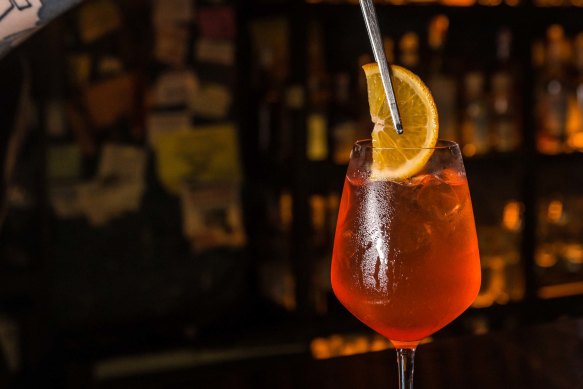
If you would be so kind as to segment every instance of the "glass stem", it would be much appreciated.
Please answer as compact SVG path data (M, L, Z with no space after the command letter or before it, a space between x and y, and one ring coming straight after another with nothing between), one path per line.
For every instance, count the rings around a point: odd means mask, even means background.
M396 349L397 355L397 359L399 375L399 389L413 389L414 364L415 350L417 349L413 348L400 348Z

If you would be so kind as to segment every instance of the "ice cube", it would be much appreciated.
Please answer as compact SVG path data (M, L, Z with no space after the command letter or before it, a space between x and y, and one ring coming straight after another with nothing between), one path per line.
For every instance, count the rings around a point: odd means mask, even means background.
M464 204L464 198L460 198L453 186L449 184L450 180L444 180L432 175L428 175L423 178L423 182L421 187L417 194L417 201L420 208L426 212L429 220L442 220L450 218L459 212Z

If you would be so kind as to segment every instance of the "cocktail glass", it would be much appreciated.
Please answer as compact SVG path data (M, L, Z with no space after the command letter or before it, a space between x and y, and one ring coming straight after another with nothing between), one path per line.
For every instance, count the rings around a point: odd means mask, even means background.
M373 149L371 141L358 141L353 147L344 185L336 230L331 271L332 286L337 298L355 317L374 330L389 339L396 348L400 389L412 389L415 351L419 342L444 327L468 308L478 294L481 277L477 239L470 195L460 149L456 143L439 140L423 170L408 179L396 181L379 177L373 170L373 155L379 156L383 153L398 153L399 149Z

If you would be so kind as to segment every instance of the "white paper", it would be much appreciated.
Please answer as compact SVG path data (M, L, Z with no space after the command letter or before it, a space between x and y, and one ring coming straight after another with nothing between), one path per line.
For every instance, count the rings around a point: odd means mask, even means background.
M243 226L240 200L239 185L214 185L191 188L185 186L181 194L183 222L183 233L191 242L193 249L198 252L217 247L242 247L245 243L246 239Z
M106 182L97 180L79 186L78 190L80 206L91 224L97 227L105 225L111 220L128 212L137 211L140 207L142 195L145 189L143 183L130 181Z
M147 158L145 150L139 147L117 144L108 144L103 147L98 173L98 178L108 179L112 177L126 181L143 182L145 173Z
M137 211L141 204L141 200L145 187L145 173L147 158L145 150L138 147L116 144L106 144L103 149L97 176L94 180L78 186L78 196L80 207L92 225L97 226L103 226L112 219L128 212Z
M213 40L202 38L197 41L195 51L196 58L198 61L214 63L229 66L234 64L235 58L235 47L232 41L224 40Z
M154 96L156 105L161 107L170 106L187 106L188 103L199 90L199 84L197 76L194 72L185 70L167 72L160 76L156 82Z
M198 93L196 93L191 101L191 107L192 112L206 118L221 119L226 117L231 104L232 98L230 90L225 86L218 84L208 84L200 88Z

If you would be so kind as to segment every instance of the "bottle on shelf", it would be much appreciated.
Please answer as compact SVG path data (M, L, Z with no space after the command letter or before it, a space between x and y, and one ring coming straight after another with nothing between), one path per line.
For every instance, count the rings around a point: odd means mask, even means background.
M279 142L277 138L280 133L281 118L283 105L281 84L275 75L274 69L276 65L274 61L274 55L270 48L263 48L259 54L259 59L258 68L259 73L257 86L259 95L257 117L257 146L259 153L273 159L278 151L276 147Z
M547 32L547 41L544 64L538 77L536 92L537 135L536 140L538 152L545 154L557 154L562 152L566 133L568 98L569 100L569 84L565 59L567 44L563 28L559 25L551 25Z
M356 139L365 139L369 138L372 130L372 126L368 100L367 83L365 74L362 68L364 65L374 61L370 54L361 54L358 58L356 72L357 88L356 93L357 103L356 101L357 115L357 120Z
M474 0L441 0L440 3L446 6L462 6L462 7L475 5L476 1Z
M576 37L574 43L574 77L573 84L574 88L569 105L568 124L567 130L566 149L569 151L583 151L583 33L579 33Z
M386 58L388 63L394 63L395 58L394 57L395 44L394 39L388 36L384 36L383 39L383 45L385 53Z
M413 32L406 32L401 38L399 42L400 55L399 56L399 63L403 66L411 71L416 74L419 74L419 37L417 33Z
M315 194L310 196L309 202L310 204L311 228L312 242L314 252L311 273L311 289L314 307L316 313L322 315L327 313L327 295L329 291L329 272L331 260L331 252L327 230L327 217L326 213L327 209L327 204L326 197L321 194Z
M457 88L456 80L446 68L444 51L449 23L449 19L444 15L436 15L430 22L428 30L428 39L429 53L428 66L425 77L428 86L432 93L439 112L439 119L440 137L444 139L455 141L459 141L458 129Z
M328 130L328 108L330 96L329 89L329 78L325 68L325 63L323 53L323 41L321 26L314 22L309 25L308 29L308 33L310 37L308 47L308 108L306 128L307 128L307 143L306 148L307 158L312 161L322 161L327 159L329 155Z
M353 144L356 138L357 124L356 112L354 108L354 103L351 99L352 94L349 74L343 72L336 75L334 82L334 92L331 118L333 161L337 164L347 164L349 160Z
M480 292L473 305L477 308L482 308L497 304L506 304L511 301L519 301L524 298L525 290L525 284L523 272L523 265L519 251L522 225L523 204L518 201L510 199L505 202L502 209L500 223L477 226L481 257L482 271L482 286Z
M487 153L490 147L489 132L490 128L488 107L488 103L484 88L484 74L480 71L470 71L464 77L464 99L461 128L462 130L462 151L465 156L470 157Z
M521 142L521 113L520 100L518 95L520 79L517 68L511 59L512 35L511 30L504 28L499 31L497 41L497 51L496 55L497 61L494 70L491 75L490 83L491 89L491 143L494 150L501 152L506 152L516 150L519 146Z

